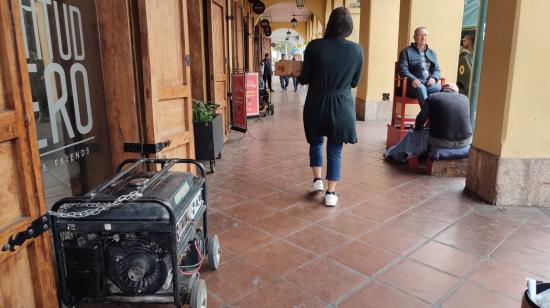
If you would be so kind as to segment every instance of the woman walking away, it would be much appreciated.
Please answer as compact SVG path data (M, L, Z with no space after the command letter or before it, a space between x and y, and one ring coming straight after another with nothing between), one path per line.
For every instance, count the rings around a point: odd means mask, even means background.
M363 50L361 46L345 39L353 32L353 21L347 8L340 7L332 10L323 39L312 40L305 49L303 68L300 82L309 86L303 113L303 118L306 137L309 144L310 165L313 172L313 189L317 191L325 190L321 177L323 161L322 156L324 137L327 138L326 154L327 158L327 168L326 179L328 185L324 201L326 206L335 207L339 199L335 192L337 183L340 179L342 143L357 143L355 123L356 116L353 96L350 88L356 87L360 79L363 62Z

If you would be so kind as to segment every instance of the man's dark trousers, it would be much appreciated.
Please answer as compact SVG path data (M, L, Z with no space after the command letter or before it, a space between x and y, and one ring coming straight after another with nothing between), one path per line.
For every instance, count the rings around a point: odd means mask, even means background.
M264 74L263 77L264 84L267 88L268 89L272 91L272 78L271 74Z

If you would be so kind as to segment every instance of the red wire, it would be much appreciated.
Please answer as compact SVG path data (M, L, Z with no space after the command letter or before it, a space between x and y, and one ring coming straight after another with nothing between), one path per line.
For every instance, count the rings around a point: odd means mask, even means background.
M204 260L204 256L202 255L197 243L199 241L194 240L195 247L199 255L200 260L198 264L198 266L195 271L191 271L185 272L187 271L182 271L180 267L178 265L178 269L182 275L191 276L198 272L199 272L200 269Z

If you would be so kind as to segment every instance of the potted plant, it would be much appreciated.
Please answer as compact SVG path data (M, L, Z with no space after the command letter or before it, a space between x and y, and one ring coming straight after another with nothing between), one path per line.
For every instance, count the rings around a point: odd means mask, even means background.
M195 148L195 156L197 160L209 160L211 172L215 171L215 158L221 158L221 153L224 141L222 115L215 112L220 106L211 102L205 102L194 99L192 105Z

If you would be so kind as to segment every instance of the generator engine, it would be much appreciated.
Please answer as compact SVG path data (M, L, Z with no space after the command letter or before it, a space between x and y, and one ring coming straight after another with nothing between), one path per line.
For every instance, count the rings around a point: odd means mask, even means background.
M206 285L197 272L205 259L213 270L219 266L220 250L217 236L207 236L206 195L205 178L187 172L169 171L175 164L190 163L197 165L204 175L204 169L200 163L191 160L173 159L143 159L126 161L123 165L133 163L130 167L83 197L63 199L55 204L53 210L59 214L52 216L52 228L56 253L58 275L61 283L60 293L64 302L71 305L84 302L175 303L178 307L188 302L193 307L201 307L206 304ZM155 172L145 170L150 164L161 164L160 170ZM93 215L88 215L95 209L109 207Z

